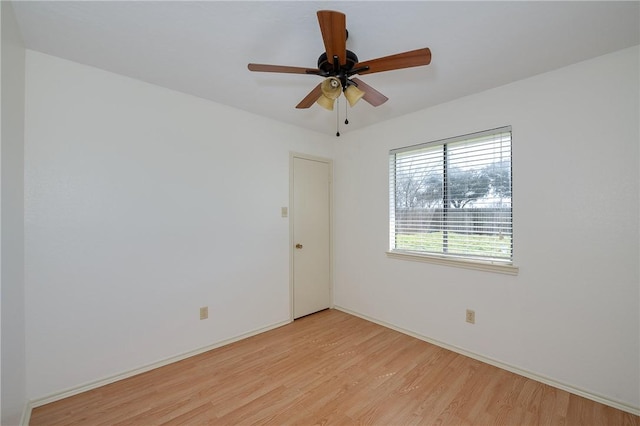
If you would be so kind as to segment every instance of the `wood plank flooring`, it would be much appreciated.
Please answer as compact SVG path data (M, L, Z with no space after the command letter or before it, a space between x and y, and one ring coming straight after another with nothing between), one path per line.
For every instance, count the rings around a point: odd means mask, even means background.
M233 425L256 424L279 425L354 424L397 425L404 424L480 425L640 425L638 417L494 367L339 311L327 310L301 319L282 327L131 378L36 408L32 412L30 425Z

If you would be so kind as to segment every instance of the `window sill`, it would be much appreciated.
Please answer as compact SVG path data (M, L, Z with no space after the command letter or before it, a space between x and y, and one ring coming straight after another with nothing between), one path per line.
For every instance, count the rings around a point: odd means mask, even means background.
M396 259L429 263L447 266L463 268L512 275L518 275L519 267L513 265L494 262L487 262L452 258L434 255L430 255L398 251L386 251L387 257Z

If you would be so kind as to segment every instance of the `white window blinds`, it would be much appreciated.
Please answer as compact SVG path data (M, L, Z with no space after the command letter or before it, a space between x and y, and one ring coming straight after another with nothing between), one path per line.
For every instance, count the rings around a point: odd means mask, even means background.
M390 247L392 251L418 253L507 263L511 263L513 255L512 218L511 127L497 129L390 151Z

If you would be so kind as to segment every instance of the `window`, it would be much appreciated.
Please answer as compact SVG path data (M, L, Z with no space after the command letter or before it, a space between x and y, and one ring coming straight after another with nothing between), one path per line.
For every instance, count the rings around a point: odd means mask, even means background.
M512 210L511 127L502 128L398 149L390 151L390 254L405 254L494 264L511 265L513 257Z

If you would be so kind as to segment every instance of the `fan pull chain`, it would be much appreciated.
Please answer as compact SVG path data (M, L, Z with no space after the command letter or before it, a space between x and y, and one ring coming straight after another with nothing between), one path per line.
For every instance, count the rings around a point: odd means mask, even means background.
M337 105L336 112L336 137L338 137L340 136L339 127L339 116L340 102L338 98L336 101L336 107Z
M349 108L348 108L345 103L345 119L344 124L347 125L349 124L348 117L348 112Z

